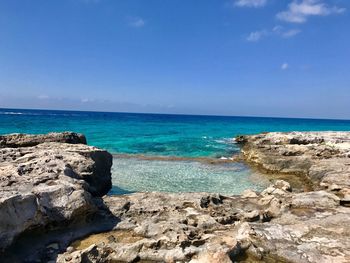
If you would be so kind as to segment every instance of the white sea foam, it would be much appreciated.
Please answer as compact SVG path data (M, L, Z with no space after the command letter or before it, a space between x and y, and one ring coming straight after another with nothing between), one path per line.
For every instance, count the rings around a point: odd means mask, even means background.
M218 159L223 160L233 160L233 158L231 157L225 157L223 156Z
M0 112L0 114L7 115L23 115L23 113L21 112Z
M236 143L236 140L233 138L221 138L223 139L219 139L215 140L215 142L223 144L231 144Z
M18 115L35 116L63 116L68 117L79 116L79 117L83 116L87 116L86 114L66 113L57 113L39 112L18 112L4 111L0 111L0 115Z

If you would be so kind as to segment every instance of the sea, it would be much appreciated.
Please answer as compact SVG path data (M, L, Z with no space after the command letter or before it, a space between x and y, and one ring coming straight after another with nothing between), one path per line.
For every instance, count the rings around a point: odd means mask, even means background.
M238 135L277 131L350 131L350 120L307 119L252 117L180 115L127 113L96 112L14 109L0 109L0 134L19 133L39 134L53 132L72 131L85 134L88 144L107 150L113 154L112 180L113 184L110 194L125 194L135 192L149 192L153 191L172 192L208 192L226 194L238 194L248 188L259 191L268 185L271 179L241 162L231 161L232 157L239 153L240 149L234 138Z

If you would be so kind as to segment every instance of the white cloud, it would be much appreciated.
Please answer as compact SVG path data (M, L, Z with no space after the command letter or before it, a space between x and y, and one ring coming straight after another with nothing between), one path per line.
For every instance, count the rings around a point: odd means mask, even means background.
M254 8L265 6L267 2L267 0L237 0L235 1L234 2L234 6L243 7L256 7Z
M281 33L281 36L285 38L290 38L295 36L301 32L301 30L297 29L292 29L285 31Z
M260 41L263 37L278 36L284 38L291 38L295 36L301 32L301 30L297 29L286 29L283 27L278 25L274 27L273 26L272 30L263 30L251 32L247 37L246 40L250 42L256 42Z
M131 27L137 28L141 28L141 27L145 26L145 20L139 17L128 17L128 25Z
M273 32L278 33L282 32L283 28L282 26L278 25L276 26L272 29Z
M268 35L268 32L266 30L263 30L259 31L251 32L246 39L247 41L252 42L256 42L260 40L262 38Z
M283 70L287 70L289 68L289 64L287 63L283 63L281 66L282 71Z
M294 23L303 23L307 21L308 17L313 16L327 16L333 14L339 14L345 12L346 8L340 8L336 6L330 6L323 2L323 0L293 0L288 6L287 10L277 14L277 18L284 21Z

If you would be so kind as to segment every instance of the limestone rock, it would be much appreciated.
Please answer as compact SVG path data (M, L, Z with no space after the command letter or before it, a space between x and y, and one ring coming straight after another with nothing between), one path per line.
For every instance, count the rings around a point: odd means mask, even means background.
M84 135L76 133L70 132L63 132L61 133L52 133L37 135L20 134L0 135L0 148L12 148L25 147L34 146L46 142L56 142L74 144L87 144L86 139Z
M84 136L73 133L56 133L45 135L23 135L19 134L0 137L0 193L0 250L11 244L14 238L25 231L55 223L65 222L82 217L83 218L90 213L95 212L97 208L93 201L93 196L105 195L111 186L111 177L110 170L112 163L112 157L108 152L82 144L86 141Z
M243 144L243 155L249 162L273 173L284 173L292 179L296 176L304 176L307 183L311 182L315 190L297 193L287 181L277 180L261 192L245 191L242 196L227 196L205 193L136 193L118 196L102 196L108 187L108 177L105 172L110 166L108 155L95 148L80 144L46 142L28 147L2 148L0 158L1 191L0 204L1 242L10 242L13 237L34 227L44 228L53 223L59 225L94 212L94 217L104 220L92 222L93 226L102 226L109 222L115 222L102 231L99 227L94 231L83 224L77 228L69 228L65 236L70 242L61 243L62 238L51 239L39 248L45 257L39 258L45 262L75 263L86 262L277 262L303 262L307 263L350 262L350 227L348 223L350 216L349 199L349 132L316 132L312 133L270 133L241 137L236 140ZM82 228L85 237L70 243ZM26 255L34 252L29 249ZM33 249L30 242L26 245ZM33 261L38 258L28 257Z
M325 191L314 191L316 192L301 193L294 195L291 202L292 207L297 208L311 208L315 207L320 208L334 208L340 205L340 198L333 194Z
M256 198L258 196L256 192L250 189L247 189L243 191L241 195L243 198Z
M242 145L242 154L247 161L269 172L277 173L281 173L305 177L305 183L311 183L314 188L324 188L335 189L350 188L350 132L288 132L286 133L276 132L237 137L236 141Z

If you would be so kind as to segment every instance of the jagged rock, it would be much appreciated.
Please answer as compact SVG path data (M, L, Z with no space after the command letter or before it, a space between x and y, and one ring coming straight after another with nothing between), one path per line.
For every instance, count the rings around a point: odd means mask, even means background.
M20 134L0 135L0 148L9 148L28 147L37 145L41 143L48 142L56 142L74 144L87 144L86 139L84 135L76 133L70 132L64 132L60 133L52 133L37 135Z
M258 221L260 217L260 215L259 211L255 210L251 211L249 211L244 213L243 216L243 220L251 222L256 221Z
M316 191L301 193L288 193L288 186L282 187L270 186L261 193L263 197L259 204L274 203L266 212L275 216L265 224L255 223L250 223L255 233L249 237L253 245L246 252L255 260L293 262L317 263L336 262L350 262L350 243L347 237L350 229L345 220L350 216L350 210L347 206L350 190L350 161L349 157L350 147L350 132L292 132L290 133L268 133L256 135L239 137L237 141L243 145L242 152L244 157L247 161L272 173L284 173L290 176L304 176L306 184L312 183L314 189L323 189L328 191Z
M247 161L269 172L290 174L296 176L304 176L306 184L311 183L314 188L320 188L337 189L350 188L350 132L292 132L286 133L273 132L269 133L247 136L240 136L235 140L242 145L242 154Z
M236 140L243 143L243 154L248 161L262 167L270 172L284 173L290 176L304 176L307 184L311 181L316 191L294 192L288 182L277 180L261 192L245 191L242 196L223 196L218 194L198 193L137 193L119 196L105 196L97 201L92 197L103 195L106 191L100 188L99 183L108 180L102 177L106 167L96 169L96 165L108 164L107 158L95 148L86 146L49 142L30 147L8 148L0 149L5 154L1 155L0 174L2 179L0 183L3 190L0 200L0 210L9 215L5 224L0 224L0 228L14 222L14 228L20 233L33 227L34 222L47 226L50 222L61 222L84 215L92 211L96 211L96 217L103 218L105 223L116 219L113 229L103 233L96 231L85 232L94 234L70 244L51 240L43 246L44 253L51 253L50 259L60 263L101 262L280 262L308 263L350 262L350 226L348 222L350 215L350 208L347 207L350 194L348 177L349 143L350 133L327 133L271 133L241 137ZM17 213L19 220L10 221ZM69 231L72 236L76 230ZM8 228L4 233L8 232L13 228Z
M84 217L97 210L96 206L93 201L93 196L101 196L107 193L111 186L111 177L110 170L112 163L112 157L108 152L82 144L86 141L84 136L73 133L55 133L46 135L23 135L19 134L0 137L1 146L0 153L0 249L7 247L19 234L32 229Z
M350 242L345 238L350 228L345 222L350 213L350 208L339 206L339 200L335 195L324 191L305 193L295 193L287 191L282 196L279 191L284 191L276 186L288 185L282 181L268 187L280 190L269 192L269 194L246 198L238 196L221 196L222 202L217 204L210 202L203 207L201 200L210 200L212 196L204 193L184 193L180 194L158 193L138 193L120 196L104 196L105 205L109 207L112 213L122 221L112 232L104 234L108 239L96 237L92 240L100 240L97 249L102 260L93 262L107 262L112 259L127 262L134 260L157 262L227 262L231 261L238 262L243 258L252 258L251 262L258 260L265 262L307 262L306 258L311 258L310 262L331 262L333 253L336 253L334 259L346 262L349 258L348 252L341 253L341 251L350 251ZM57 257L62 263L68 252ZM70 254L73 258L77 251ZM288 190L288 187L281 187Z
M114 238L109 238L112 242L103 241L102 245L96 244L103 255L103 251L110 250L110 258L124 262L130 262L135 259L146 261L165 262L210 262L228 262L238 257L240 253L249 248L250 244L249 235L253 232L248 223L242 223L246 221L250 222L263 221L262 216L271 205L270 203L260 204L260 199L265 198L259 195L255 197L245 198L238 196L231 197L201 193L184 193L180 194L160 193L137 193L128 195L104 197L105 204L116 217L120 218L121 223L116 226L114 231L109 233ZM134 236L138 238L134 242L130 242L126 236ZM59 256L61 262L68 252ZM95 237L94 240L106 240L101 237L101 239ZM127 230L127 235L122 234Z
M317 192L301 193L297 194L292 197L291 205L295 208L310 208L314 207L321 208L334 208L340 205L340 198L335 195L334 194L323 191L315 191Z
M250 235L253 247L260 252L258 256L267 261L274 259L280 262L309 263L350 262L350 242L348 237L350 229L347 222L350 215L350 209L339 208L337 211L320 208L317 205L303 210L296 209L284 214L279 218L265 224L251 223L251 225L254 230L254 235ZM248 250L253 256L257 255Z
M258 196L256 192L250 189L247 189L243 191L241 195L243 198L256 198Z

